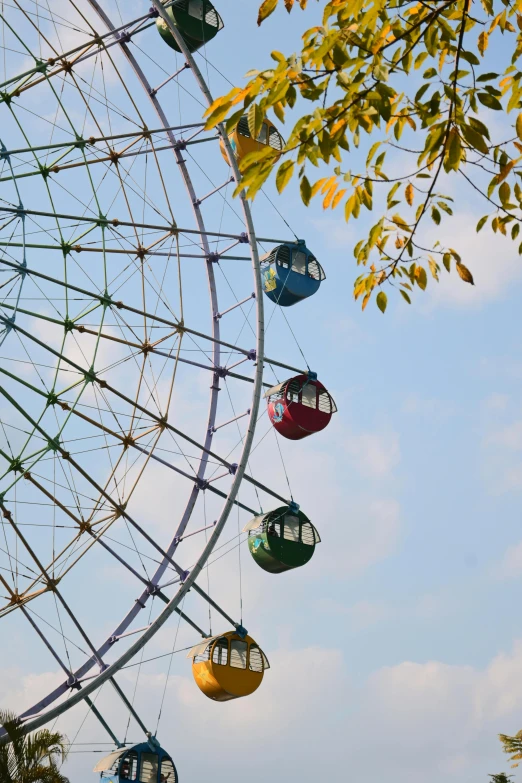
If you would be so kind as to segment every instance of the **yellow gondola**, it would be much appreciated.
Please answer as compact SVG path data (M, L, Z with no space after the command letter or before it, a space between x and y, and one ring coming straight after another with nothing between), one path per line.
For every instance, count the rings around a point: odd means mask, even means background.
M269 668L269 663L264 653L249 635L242 636L234 631L209 638L192 648L187 657L192 659L192 669L194 678L201 691L210 699L222 702L250 695L259 687L263 679L264 671Z
M285 141L273 123L266 119L263 123L260 131L256 139L251 136L247 117L243 116L240 120L235 130L228 136L234 153L239 162L249 153L259 151L269 146L278 151L282 151L285 144ZM229 162L223 142L221 140L220 145L222 154L227 163Z

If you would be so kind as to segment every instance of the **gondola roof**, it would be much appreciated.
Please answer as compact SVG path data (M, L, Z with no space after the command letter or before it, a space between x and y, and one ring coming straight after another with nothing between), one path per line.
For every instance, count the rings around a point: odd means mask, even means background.
M128 751L132 749L129 747L125 747L114 751L99 761L94 768L93 772L102 772L110 769L117 760Z

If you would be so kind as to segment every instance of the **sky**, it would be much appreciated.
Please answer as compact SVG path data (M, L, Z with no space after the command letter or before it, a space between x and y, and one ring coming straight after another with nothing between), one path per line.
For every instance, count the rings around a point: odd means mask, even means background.
M252 783L321 780L403 783L476 783L510 767L496 736L522 729L522 634L518 600L522 576L520 505L522 489L522 380L520 299L522 291L522 265L516 246L504 237L475 232L476 221L487 210L462 183L448 182L457 217L442 224L446 245L457 247L476 284L466 287L453 272L416 295L410 307L391 294L384 317L372 303L363 313L351 294L356 273L352 250L368 223L346 225L340 212L324 212L317 202L306 210L292 184L279 198L270 184L266 191L297 235L306 239L328 276L316 297L291 309L287 315L308 362L335 397L339 411L326 431L302 441L280 443L294 496L320 531L322 541L308 567L277 576L262 572L242 549L243 622L266 652L271 664L260 689L251 697L220 705L207 700L196 688L184 652L146 666L124 671L119 678L147 725L155 728L164 692L158 738L174 757L182 781L229 781L233 775L248 775ZM236 84L249 69L267 65L272 48L287 52L297 48L300 30L315 23L318 10L313 2L305 14L278 12L257 30L255 1L219 0L225 27L205 52L214 67ZM13 620L0 650L0 706L26 707L63 678L19 622ZM101 555L84 609L87 622L102 635L114 623L130 589L127 576L116 578ZM171 505L178 502L160 474L151 469L140 486L136 504L152 530L163 534L171 523ZM56 727L74 738L99 750L108 739L82 706L59 720ZM239 614L237 549L232 567L226 558L210 569L213 588ZM191 644L194 635L172 618L147 647L147 659ZM106 685L96 701L113 727L130 740L142 741L139 731L123 710ZM298 364L302 358L278 313L267 340L267 353ZM288 229L262 194L252 207L258 234L287 237ZM97 755L76 744L63 770L74 783L89 783ZM179 401L188 420L203 417L203 379L194 387L184 378ZM259 468L266 480L282 481L279 457L272 442ZM209 67L210 88L217 93L227 88L220 76ZM212 164L222 177L226 169L216 150ZM189 593L186 606L195 609L196 598ZM74 584L81 602L81 577Z

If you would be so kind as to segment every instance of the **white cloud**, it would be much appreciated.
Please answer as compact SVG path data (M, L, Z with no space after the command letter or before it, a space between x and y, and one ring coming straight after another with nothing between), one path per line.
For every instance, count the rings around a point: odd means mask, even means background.
M418 416L423 415L427 417L431 420L435 419L440 420L446 419L454 415L456 411L456 405L450 401L433 398L422 398L415 394L408 394L405 398L402 404L401 409L405 414Z
M203 780L211 774L216 783L230 779L230 755L236 768L248 767L252 783L327 780L363 780L374 783L386 780L392 783L440 783L485 780L488 773L508 768L497 738L498 732L515 733L520 727L519 703L522 698L522 642L517 642L510 653L498 653L484 668L433 661L421 662L407 661L377 669L366 681L357 682L351 673L350 653L327 647L283 648L270 656L271 667L258 691L251 697L222 705L208 701L199 692L188 674L175 673L170 678L159 736L173 752L182 778ZM142 674L138 691L139 705L147 724L154 725L157 705L165 683L164 676ZM66 770L75 783L88 783L92 758L72 757ZM129 690L134 680L125 674L121 679ZM117 723L114 705L105 716ZM99 702L105 708L106 691ZM93 733L92 720L88 730Z
M358 730L354 739L361 742L356 751L356 769L360 769L375 737L379 737L379 753L370 758L366 779L373 782L383 774L392 782L421 780L438 783L442 778L448 783L466 780L485 779L488 772L501 770L509 766L502 757L496 734L514 732L520 728L518 709L521 695L522 643L518 642L510 654L500 653L482 670L469 666L451 665L435 661L423 663L404 662L396 666L382 668L369 678L363 696L362 712L358 717Z
M503 487L506 492L511 490L516 491L522 489L522 462L511 466L506 470L504 477Z
M462 729L448 745L461 742L463 730L471 735L473 728L479 728L481 723L505 717L517 708L522 692L522 686L519 674L522 670L522 642L517 642L511 654L499 653L484 670L478 670L470 666L460 665L450 665L435 661L423 663L404 662L396 666L384 667L371 676L368 682L369 702L393 709L395 720L391 732L391 737L404 729L404 725L415 721L421 733L426 730L426 741L440 743L440 732L455 731L455 724L462 721ZM428 730L433 723L438 723L438 736Z
M318 325L329 338L332 334L336 335L338 340L348 344L371 344L375 342L375 338L374 334L363 326L363 322L355 318L351 318L343 314L342 318L337 317L333 318L324 317Z
M454 265L450 274L443 271L440 276L440 283L429 284L431 303L438 306L448 304L460 307L476 307L488 302L502 297L514 284L522 280L522 267L515 242L499 234L494 234L486 226L478 235L476 231L477 215L469 213L459 213L458 218L446 221L443 233L445 246L453 247L460 255L463 263L472 271L475 282L474 286L464 283L457 274ZM427 234L427 238L435 240L441 236L440 231L432 229Z
M357 630L363 630L384 624L408 623L420 621L432 622L435 617L454 612L456 602L453 594L444 596L427 593L399 602L390 602L379 600L362 599L351 605L333 598L318 599L315 603L317 610L322 613L326 613L332 616L347 616L350 628Z
M508 579L517 578L522 575L522 542L519 542L508 547L501 561L494 569L495 575L500 579Z
M511 420L507 426L495 428L484 440L484 472L494 494L520 490L522 486L522 461L519 456L522 449L522 419L517 420Z
M361 501L359 504L351 506L346 524L346 533L349 546L341 549L332 547L328 555L333 565L332 574L337 575L342 574L346 577L358 575L367 568L387 558L395 552L398 542L401 528L400 521L400 505L395 499L385 499Z
M333 218L322 218L311 221L316 230L322 234L327 247L345 250L349 254L348 258L353 259L353 248L355 244L355 234L354 230L350 225L346 224L341 213L339 213Z
M363 629L373 626L385 618L390 612L390 607L383 603L363 600L346 609L346 613L349 617L351 622L356 628Z
M496 392L488 396L484 402L484 409L492 411L502 411L506 410L509 404L510 399L509 395L504 394Z
M518 420L513 422L508 426L492 434L489 439L491 443L502 447L509 450L522 450L522 420Z
M37 674L25 674L14 667L10 669L0 669L0 709L8 709L21 713L64 681L64 674L60 672L45 672Z
M362 475L380 477L388 475L400 463L400 453L399 440L396 433L385 433L381 434L370 432L348 435L346 442L346 450L356 464L357 469Z

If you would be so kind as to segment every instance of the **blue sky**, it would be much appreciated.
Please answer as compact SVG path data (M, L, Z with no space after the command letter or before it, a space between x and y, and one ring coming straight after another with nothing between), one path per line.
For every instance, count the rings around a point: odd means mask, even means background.
M298 235L304 237L325 268L327 279L316 298L291 309L287 315L310 364L335 397L339 412L326 432L298 443L281 443L295 498L318 527L323 540L308 568L279 576L264 575L243 552L245 623L266 651L272 666L261 689L250 699L222 705L207 702L196 689L183 653L174 657L159 737L177 761L182 782L204 780L211 774L217 783L245 773L253 783L360 779L364 781L474 783L508 767L495 735L522 729L522 642L518 599L522 569L520 506L522 486L522 379L520 306L522 265L515 246L504 238L475 233L476 220L488 210L460 182L448 183L457 214L438 230L474 274L476 287L466 286L453 273L417 295L411 308L392 295L384 317L372 303L363 314L351 295L355 270L352 249L369 223L345 225L341 212L323 212L319 204L304 208L293 185L278 198L269 184L267 192ZM288 52L298 47L299 31L318 18L315 2L304 14L278 12L258 30L255 23L257 3L219 0L225 28L206 51L213 65L237 84L248 69L267 65L271 48ZM0 704L30 703L50 682L60 681L52 662L35 653L21 625L13 625L11 640L0 653ZM165 661L144 668L135 694L146 723L155 725L167 670ZM268 337L267 353L299 364L300 356L278 313ZM258 234L286 237L288 230L261 194L253 207ZM74 783L93 781L94 754L74 754L65 768ZM117 600L124 589L101 565L94 590ZM104 688L98 701L119 731L125 729L126 716ZM173 621L151 644L151 656L170 651L178 628ZM143 492L161 522L166 496L157 495L154 477ZM92 604L86 611L92 625L106 631L115 618ZM57 726L72 738L85 714L83 708L60 720ZM215 581L222 580L224 595L237 602L237 582L217 565ZM106 741L93 720L88 718L79 741ZM210 69L210 87L216 94L226 89L223 80ZM281 472L272 450L265 475ZM122 674L122 684L133 690L135 669ZM222 162L214 158L216 182L227 172ZM179 640L192 641L182 626Z

